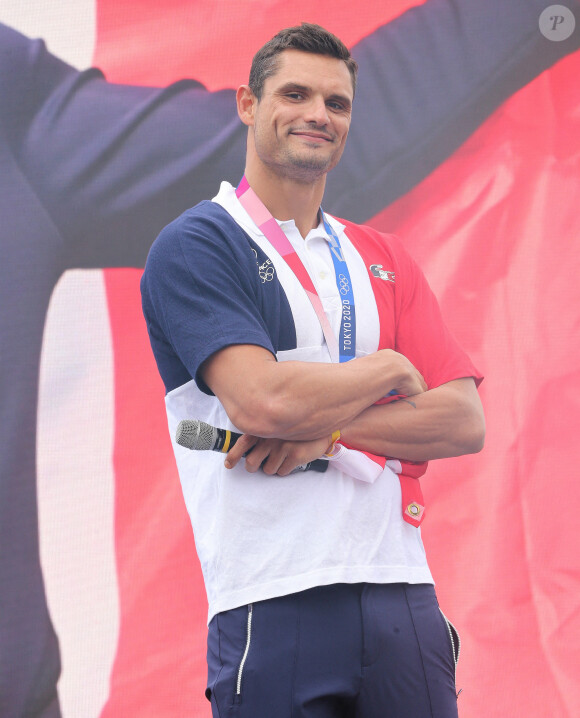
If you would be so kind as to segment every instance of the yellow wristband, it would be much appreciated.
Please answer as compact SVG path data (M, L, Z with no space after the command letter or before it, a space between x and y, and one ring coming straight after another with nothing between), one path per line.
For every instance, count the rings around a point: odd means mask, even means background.
M333 455L336 441L341 437L341 433L338 429L331 435L331 442L329 446L323 456L330 457Z

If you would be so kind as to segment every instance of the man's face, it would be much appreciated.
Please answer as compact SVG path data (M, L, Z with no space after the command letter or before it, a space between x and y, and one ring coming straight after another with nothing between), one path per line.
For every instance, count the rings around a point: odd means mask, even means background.
M338 163L343 151L351 120L353 89L350 72L342 60L295 50L286 50L279 55L277 72L265 80L262 96L255 108L253 127L255 150L261 162L281 176L308 182L326 173Z

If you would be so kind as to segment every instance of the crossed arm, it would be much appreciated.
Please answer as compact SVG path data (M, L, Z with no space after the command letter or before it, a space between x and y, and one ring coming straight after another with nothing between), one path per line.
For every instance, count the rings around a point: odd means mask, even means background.
M261 466L266 473L285 475L298 465L320 457L329 446L333 431L340 429L344 440L352 447L379 455L415 461L421 461L478 452L482 448L485 430L483 411L473 378L456 379L428 391L420 373L404 356L392 350L385 350L342 364L279 362L266 350L255 345L234 345L221 350L207 360L202 369L203 379L220 400L232 420L245 434L228 453L225 466L234 466L247 451L246 468L253 472ZM393 390L410 398L395 403L380 405L374 403Z

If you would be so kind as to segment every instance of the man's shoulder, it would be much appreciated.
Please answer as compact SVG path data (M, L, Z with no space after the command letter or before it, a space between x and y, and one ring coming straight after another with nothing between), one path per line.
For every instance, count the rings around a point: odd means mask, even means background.
M235 222L229 213L219 204L211 200L204 200L185 211L175 219L167 226L174 229L201 226L199 227L209 226L228 226Z
M2 98L1 109L3 114L10 120L16 113L20 123L29 119L21 114L25 111L31 112L37 100L36 96L44 88L39 88L37 79L38 69L43 61L50 62L43 40L32 40L12 28L0 23L0 94Z
M200 239L210 240L230 237L233 230L241 231L239 226L232 217L220 204L210 200L204 200L187 210L163 228L154 244L159 245L171 244L185 237L193 241Z
M150 249L145 270L153 265L164 267L169 262L185 259L189 263L199 264L203 261L210 261L212 257L217 258L223 255L241 257L247 249L249 238L229 213L219 204L210 200L204 200L185 211L162 229Z
M0 22L0 59L2 63L16 64L26 58L30 51L30 47L34 44L34 42L16 30Z
M368 225L355 223L341 218L336 218L345 228L345 234L358 251L369 252L377 252L388 253L394 256L407 253L403 243L397 235L379 230Z

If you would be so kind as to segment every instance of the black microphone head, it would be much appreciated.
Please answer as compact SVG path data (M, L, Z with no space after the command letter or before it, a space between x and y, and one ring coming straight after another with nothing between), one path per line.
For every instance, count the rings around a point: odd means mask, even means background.
M211 450L215 445L217 438L217 429L213 427L205 422L198 420L183 420L179 422L176 432L175 440L179 445L192 450Z

